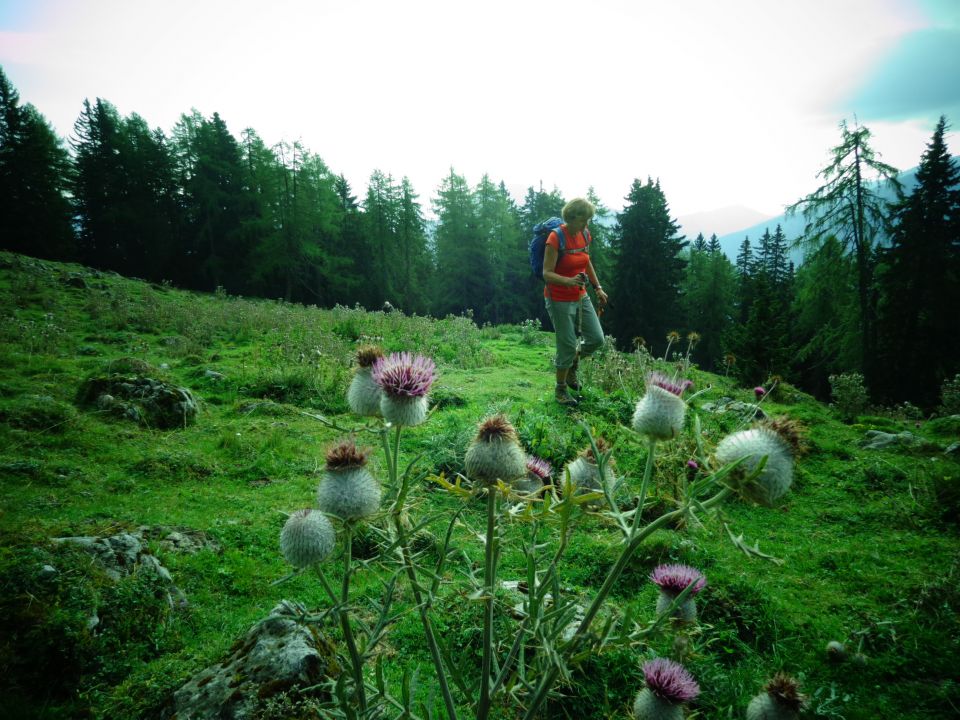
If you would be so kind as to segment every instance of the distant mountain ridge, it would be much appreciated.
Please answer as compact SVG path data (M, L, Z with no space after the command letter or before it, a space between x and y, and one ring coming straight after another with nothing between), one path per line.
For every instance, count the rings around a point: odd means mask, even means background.
M802 236L807 223L802 214L798 214L789 218L784 214L759 221L747 227L718 236L722 251L734 262L745 237L750 239L752 247L757 247L759 239L768 229L772 235L779 224L789 243ZM906 194L910 194L917 185L917 166L899 174L898 178ZM803 251L798 248L790 249L790 258L796 266L803 262ZM883 182L879 193L890 201L895 199L894 192ZM960 157L952 156L955 161L960 162ZM704 233L705 237L709 238L709 233ZM690 240L696 237L687 235Z
M713 210L694 213L678 217L676 221L680 226L680 232L692 241L701 233L707 240L713 234L721 235L738 231L742 228L748 227L769 220L770 216L742 205L732 205Z

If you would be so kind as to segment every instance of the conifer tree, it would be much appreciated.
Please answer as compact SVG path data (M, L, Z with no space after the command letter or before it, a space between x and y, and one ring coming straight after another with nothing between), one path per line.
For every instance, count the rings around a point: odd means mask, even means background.
M67 195L71 167L66 150L45 118L30 104L20 106L18 94L0 67L0 216L3 226L2 248L39 257L64 260L73 259L75 243L71 222L71 210Z
M368 282L365 278L365 271L373 265L373 254L364 231L364 220L356 199L346 178L341 174L334 179L334 188L339 209L338 235L340 251L331 257L343 257L345 262L335 267L330 267L322 274L327 285L326 292L332 300L348 305L359 303L374 307L368 296Z
M636 178L626 198L627 206L617 215L618 225L613 241L616 260L611 283L616 301L611 304L609 325L622 346L629 346L636 337L644 338L656 354L665 352L667 332L678 329L683 318L680 304L680 291L685 263L679 254L687 244L677 233L678 225L670 216L667 200L658 182L648 178L646 185Z
M817 176L824 178L824 185L788 208L788 216L801 211L807 223L803 242L814 249L820 246L826 237L834 235L855 259L857 269L861 332L861 365L869 386L874 376L876 349L874 273L876 240L879 232L887 226L889 218L889 204L880 193L880 181L887 182L899 195L901 191L896 168L882 162L870 145L871 131L861 125L851 130L844 120L840 125L841 142L831 150L832 160Z
M74 198L78 223L78 249L81 262L96 267L119 271L124 270L126 235L122 222L124 204L123 199L126 191L123 164L124 153L121 136L121 119L115 107L98 97L93 105L85 98L81 113L74 126L75 137L71 140L74 149L76 171L73 177L72 192Z
M525 238L520 230L517 209L503 182L495 185L485 173L474 191L474 203L477 209L478 231L489 249L492 280L495 291L491 295L489 307L483 313L492 323L519 322L530 316L526 312L535 296L531 288L533 283L529 277Z
M465 179L451 168L449 175L442 181L433 204L437 220L435 236L437 271L434 298L434 312L438 315L472 313L478 322L488 321L487 310L497 289L492 280L492 260L487 239L480 231L474 197Z
M399 191L392 177L379 170L374 170L368 182L366 197L363 205L365 224L365 233L373 251L373 263L368 271L370 276L373 293L369 299L372 306L379 307L386 301L394 305L400 305L395 282L397 236L400 208Z
M429 308L429 290L433 277L432 259L430 255L427 240L425 219L415 191L409 179L405 177L401 180L400 191L397 236L398 247L396 251L399 262L396 275L396 280L399 300L403 309L412 313L426 313Z
M883 393L890 401L908 400L927 409L936 406L943 381L960 371L960 325L956 319L960 301L960 167L948 151L944 137L948 127L942 115L917 169L917 187L895 207L892 246L882 254L880 319Z
M829 375L848 372L855 366L861 349L855 261L849 254L845 253L841 244L835 237L827 237L818 249L797 269L795 281L796 291L792 306L794 345L796 352L792 365L794 374L803 387L818 397L826 399L830 397Z

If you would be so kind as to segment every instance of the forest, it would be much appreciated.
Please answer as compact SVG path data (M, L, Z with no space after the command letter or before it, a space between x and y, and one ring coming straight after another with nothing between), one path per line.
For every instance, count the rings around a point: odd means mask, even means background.
M488 174L472 184L452 167L433 192L429 207L408 180L375 170L361 192L300 142L267 143L250 127L235 138L219 114L184 113L168 134L135 113L123 118L107 99L85 100L68 140L60 138L38 108L24 103L0 67L0 248L44 259L79 262L93 268L183 289L237 296L269 298L322 307L394 308L408 315L465 315L479 326L524 323L547 326L539 279L531 275L526 250L533 224L558 213L567 199L559 189L530 186L520 202ZM942 409L960 374L960 168L944 143L949 121L941 117L918 164L916 188L900 188L897 169L882 162L867 126L842 124L816 190L787 208L808 220L804 236L790 239L780 230L744 240L734 261L722 253L716 237L683 238L658 179L636 179L626 191L622 212L614 212L587 191L598 210L592 226L594 265L611 298L603 328L621 350L644 346L657 358L685 350L701 368L733 376L746 385L788 382L824 399L852 392L868 403L900 406L919 418ZM803 247L805 261L796 267L788 260L790 247Z

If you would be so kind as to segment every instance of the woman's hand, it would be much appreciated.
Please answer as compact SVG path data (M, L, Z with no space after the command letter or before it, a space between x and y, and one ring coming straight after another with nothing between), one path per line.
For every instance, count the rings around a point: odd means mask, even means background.
M597 288L595 291L599 303L602 307L606 305L608 301L608 296L605 291L601 288Z

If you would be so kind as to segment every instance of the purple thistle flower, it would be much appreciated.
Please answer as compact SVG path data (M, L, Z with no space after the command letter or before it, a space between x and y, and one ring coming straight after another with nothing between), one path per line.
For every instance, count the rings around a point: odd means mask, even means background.
M388 356L378 359L373 366L372 377L384 392L390 396L402 398L416 398L425 397L435 379L435 364L431 359L421 355L412 356L408 351L400 353L392 353Z
M643 664L643 671L648 689L657 696L671 703L677 704L691 701L699 695L700 691L699 685L688 671L680 664L668 659L658 658Z
M548 461L532 455L527 457L526 465L527 470L542 481L546 481L552 476L552 466Z
M689 459L686 464L687 468L693 471L700 469L698 463L693 459Z
M762 386L758 386L754 388L754 394L758 400L762 398L766 395L766 390Z
M654 372L647 375L646 382L648 386L653 385L661 388L679 397L689 388L693 386L693 382L687 379L679 381L675 381L663 374L658 372Z
M691 567L680 564L663 564L656 567L650 575L650 580L662 590L670 593L679 594L690 585L695 584L688 597L696 596L706 585L706 579L701 572Z

